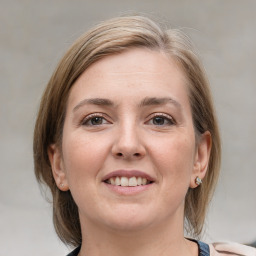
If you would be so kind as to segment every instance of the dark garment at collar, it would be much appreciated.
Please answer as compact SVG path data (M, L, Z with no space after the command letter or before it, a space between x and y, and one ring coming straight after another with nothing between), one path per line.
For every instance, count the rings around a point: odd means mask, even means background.
M197 243L198 244L199 252L198 256L210 256L210 252L209 245L200 241L195 240L191 240ZM73 251L66 256L77 256L80 250L80 247L77 248Z

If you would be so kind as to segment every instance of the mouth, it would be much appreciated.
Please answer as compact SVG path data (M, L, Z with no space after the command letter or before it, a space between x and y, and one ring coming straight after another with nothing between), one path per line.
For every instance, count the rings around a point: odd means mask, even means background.
M114 185L112 186L130 187L145 186L154 183L154 179L150 176L146 174L143 172L135 170L119 170L108 174L108 175L103 178L103 182L107 184Z
M124 176L119 177L119 176L115 177L112 177L108 179L104 180L105 183L110 184L115 186L130 187L142 186L147 185L153 183L153 181L150 181L143 177L136 177L134 176L129 178Z

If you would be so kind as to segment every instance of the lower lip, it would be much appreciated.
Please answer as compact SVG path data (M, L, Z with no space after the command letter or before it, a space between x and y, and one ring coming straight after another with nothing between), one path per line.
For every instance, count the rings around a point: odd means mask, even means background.
M106 183L103 184L106 185L107 188L116 193L123 195L133 195L141 193L145 191L146 191L151 188L154 183L146 184L148 185L132 186L117 186Z

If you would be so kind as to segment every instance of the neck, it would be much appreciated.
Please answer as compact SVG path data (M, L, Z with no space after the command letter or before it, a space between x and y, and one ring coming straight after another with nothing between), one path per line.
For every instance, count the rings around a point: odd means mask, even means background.
M157 255L166 256L175 255L179 256L198 255L198 249L196 244L184 238L183 231L183 222L178 224L174 223L158 225L155 227L151 227L142 230L130 231L125 230L123 231L106 228L102 229L93 223L88 223L82 224L82 232L83 238L81 250L79 256L107 256L109 255L114 256L125 255L142 256L146 255L149 256L153 256Z

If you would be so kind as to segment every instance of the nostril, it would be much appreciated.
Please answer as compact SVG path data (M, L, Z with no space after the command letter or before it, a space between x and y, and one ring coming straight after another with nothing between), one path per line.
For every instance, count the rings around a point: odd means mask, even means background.
M116 156L121 157L125 156L123 153L119 152L120 153L116 153ZM142 155L139 153L134 153L133 156L138 157Z

